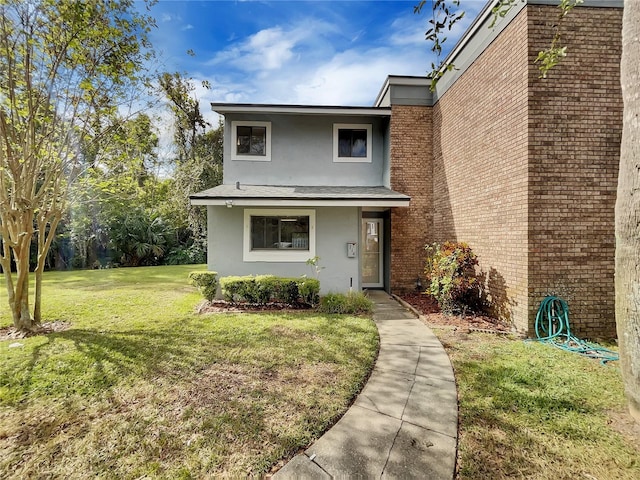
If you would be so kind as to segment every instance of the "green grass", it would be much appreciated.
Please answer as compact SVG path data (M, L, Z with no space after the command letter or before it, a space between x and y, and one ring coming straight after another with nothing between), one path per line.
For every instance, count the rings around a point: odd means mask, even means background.
M307 445L343 413L365 380L376 356L378 343L376 328L368 318L316 314L312 312L288 313L196 315L194 308L202 299L187 282L187 274L198 266L181 266L45 273L43 305L44 321L70 321L70 330L19 340L0 340L0 478L68 477L141 478L193 478L265 474L275 462ZM4 291L0 296L0 326L11 324ZM22 347L8 348L17 341Z
M462 335L444 331L437 331L453 362L459 391L460 415L459 463L461 479L511 478L546 479L640 479L640 438L626 410L622 381L616 363L605 367L594 361L541 344L483 334Z

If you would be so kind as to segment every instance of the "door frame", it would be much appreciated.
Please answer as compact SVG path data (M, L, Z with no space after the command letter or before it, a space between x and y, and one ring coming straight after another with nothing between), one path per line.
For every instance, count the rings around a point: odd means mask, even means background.
M362 247L360 250L361 254L360 263L360 271L362 288L384 288L385 282L385 225L386 223L384 218L380 217L361 217L361 241ZM366 229L366 222L374 222L378 224L378 234L379 248L378 255L379 269L378 267L379 275L378 282L372 283L364 283L362 276L362 271L364 263Z

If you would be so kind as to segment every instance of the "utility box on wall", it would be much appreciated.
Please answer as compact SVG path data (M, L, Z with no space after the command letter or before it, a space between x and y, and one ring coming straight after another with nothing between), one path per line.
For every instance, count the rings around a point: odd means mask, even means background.
M347 245L347 257L350 258L355 258L357 255L357 246L356 242L348 242Z

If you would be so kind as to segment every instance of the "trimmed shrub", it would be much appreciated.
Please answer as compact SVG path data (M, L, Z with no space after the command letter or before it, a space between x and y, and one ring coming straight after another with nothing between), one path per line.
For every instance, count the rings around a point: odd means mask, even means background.
M213 300L216 294L217 286L217 272L209 271L194 271L189 273L188 277L191 284L197 287L201 294L209 301Z
M320 281L317 279L303 277L297 280L298 294L302 298L304 303L314 306L318 304L319 300Z
M338 314L360 314L371 313L373 310L373 303L363 292L350 292L346 294L338 293L330 293L324 296L320 299L320 303L318 310L323 313Z
M220 285L222 294L225 300L231 302L245 300L247 296L252 299L255 279L253 276L228 276L220 278Z
M425 293L431 294L437 301L443 313L447 314L456 313L464 310L466 305L466 298L475 286L476 281L474 268L478 263L477 258L467 243L461 242L446 242L441 245L436 243L426 246L427 255L425 273L429 284Z
M226 301L233 302L243 302L262 304L270 302L282 303L291 305L302 304L314 306L318 302L320 285L318 280L304 277L296 278L278 277L271 275L262 275L258 276L232 276L220 278L221 291Z

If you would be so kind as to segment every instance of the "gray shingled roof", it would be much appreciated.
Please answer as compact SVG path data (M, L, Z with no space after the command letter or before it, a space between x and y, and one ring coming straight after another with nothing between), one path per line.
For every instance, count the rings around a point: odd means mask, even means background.
M238 189L235 184L225 184L191 195L191 200L202 199L245 199L302 200L392 200L409 203L410 197L381 186L362 187L358 186L286 186L256 185L247 185L241 184Z

